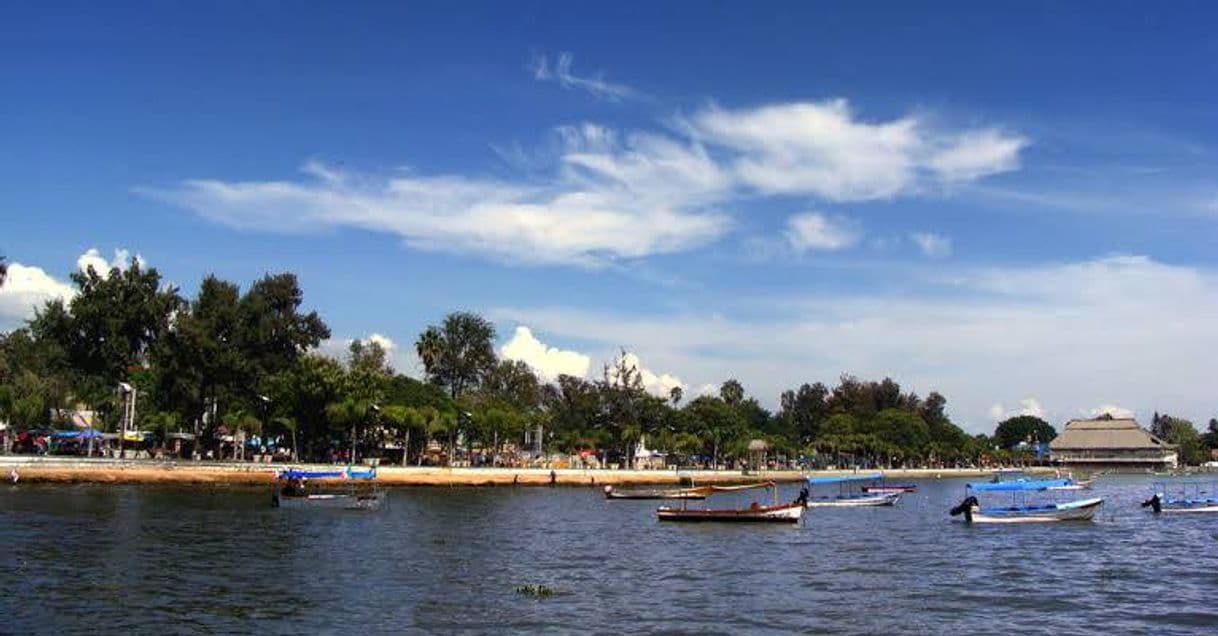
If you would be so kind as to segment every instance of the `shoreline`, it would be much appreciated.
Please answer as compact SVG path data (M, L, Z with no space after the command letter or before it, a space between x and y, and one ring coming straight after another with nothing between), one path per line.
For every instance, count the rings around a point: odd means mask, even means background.
M335 470L336 466L328 464L270 464L199 462L188 460L166 461L33 457L0 455L0 477L7 480L11 470L16 469L21 483L78 483L176 485L271 485L276 470L290 466L307 470ZM695 484L723 484L765 480L780 482L799 482L806 476L831 476L880 472L890 479L926 479L991 476L991 469L931 469L793 471L789 470L766 471L760 474L746 474L741 471L680 470L555 469L557 486L585 486L678 485L682 478L692 478ZM377 481L386 486L544 486L550 484L550 468L463 468L380 466L377 470ZM1052 473L1052 468L1032 467L1027 470L1034 473Z

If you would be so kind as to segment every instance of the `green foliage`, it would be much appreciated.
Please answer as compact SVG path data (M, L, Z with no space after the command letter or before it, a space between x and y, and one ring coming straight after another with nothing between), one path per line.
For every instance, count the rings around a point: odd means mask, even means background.
M446 387L453 399L459 398L469 389L475 387L489 374L496 364L496 358L493 347L495 336L494 326L482 316L468 312L455 312L446 316L441 325L428 327L416 342L416 351L423 363L428 378L436 384Z
M1160 415L1156 413L1152 420L1151 433L1157 437L1167 442L1178 446L1179 459L1183 464L1196 465L1208 460L1208 454L1202 439L1192 422L1186 419L1173 417L1166 414Z
M1046 443L1052 441L1057 435L1056 431L1049 423L1038 417L1027 415L1021 415L1006 419L997 425L993 438L994 444L1004 449L1010 449L1022 442L1035 443L1033 442Z

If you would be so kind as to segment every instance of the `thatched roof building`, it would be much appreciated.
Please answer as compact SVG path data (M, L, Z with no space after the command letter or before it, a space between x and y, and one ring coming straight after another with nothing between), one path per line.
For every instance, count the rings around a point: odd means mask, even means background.
M1050 461L1055 464L1094 469L1135 470L1175 468L1178 462L1178 455L1176 447L1152 435L1131 418L1119 418L1103 417L1098 419L1074 420L1067 423L1062 433L1050 443Z

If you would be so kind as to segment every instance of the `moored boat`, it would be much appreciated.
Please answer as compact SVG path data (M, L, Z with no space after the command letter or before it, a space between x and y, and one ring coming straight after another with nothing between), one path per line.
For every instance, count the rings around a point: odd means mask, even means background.
M1047 492L1068 484L1068 480L1036 480L1030 481L971 483L966 485L966 498L948 512L952 516L963 516L966 523L1030 523L1068 521L1090 521L1105 502L1103 498L1092 498L1063 502L1027 503L1021 496L1037 492ZM984 492L1008 492L1012 494L1012 504L1007 506L982 507L976 493Z
M740 509L694 509L663 507L657 508L657 518L662 521L705 522L758 522L799 523L805 506L799 501L785 504L767 505L754 504L748 508Z
M641 489L617 490L611 485L606 485L603 490L606 499L614 500L702 500L714 492L708 487L663 490L657 489L645 490Z
M862 486L861 491L867 493L900 493L915 492L917 489L917 485L913 483L892 483L880 482L882 483Z
M1174 514L1181 513L1218 513L1218 498L1214 497L1216 486L1198 483L1173 484L1174 488L1169 488L1164 484L1155 484L1155 491L1151 498L1141 504L1145 508L1150 508L1155 514L1164 513ZM1174 491L1169 494L1169 490Z
M272 496L272 506L282 508L335 509L373 511L381 508L385 500L385 492L375 483L376 469L358 470L349 467L341 470L327 471L307 471L295 469L280 470L276 476L276 484Z
M881 474L874 474L814 477L807 478L810 490L806 502L806 507L856 507L889 506L895 505L904 491L886 491L880 490L868 491L863 488L875 487L882 478ZM837 485L839 490L837 495L813 495L816 486Z

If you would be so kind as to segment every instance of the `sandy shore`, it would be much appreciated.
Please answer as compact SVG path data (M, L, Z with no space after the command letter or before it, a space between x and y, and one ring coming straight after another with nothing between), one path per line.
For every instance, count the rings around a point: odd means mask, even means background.
M264 485L271 483L275 471L285 465L239 463L134 461L14 456L0 456L0 468L5 479L14 469L22 482L159 484ZM691 477L697 484L732 483L762 479L789 482L799 481L806 475L831 475L850 474L855 471L817 471L806 473L795 471L768 471L761 475L745 475L741 471L599 470L560 469L555 471L558 484L566 486L643 485L679 484L681 477ZM382 466L378 470L378 481L386 485L409 486L468 486L547 485L550 480L550 471L545 469L479 468L451 468ZM883 471L887 477L895 479L915 479L989 476L990 470L962 469L909 469ZM298 465L309 470L334 470L334 465Z

